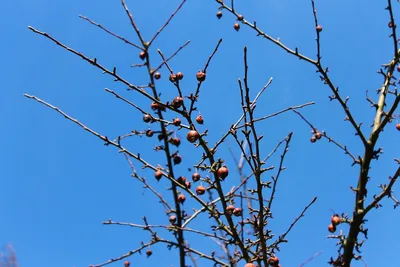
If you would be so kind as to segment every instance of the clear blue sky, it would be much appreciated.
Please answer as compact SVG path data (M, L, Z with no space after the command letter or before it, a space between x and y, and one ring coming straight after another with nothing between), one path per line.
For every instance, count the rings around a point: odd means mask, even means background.
M137 94L130 92L97 69L40 36L28 30L28 25L47 32L68 45L98 60L111 69L116 64L120 73L135 84L146 84L142 70L129 68L131 64L139 63L138 50L126 45L79 18L79 14L85 15L133 41L139 43L119 1L78 1L23 0L2 2L0 54L2 59L2 83L0 111L1 130L0 191L0 244L12 243L22 267L79 267L99 263L123 254L149 240L148 234L142 231L121 226L104 226L101 222L109 219L141 223L141 216L146 215L152 223L167 223L162 207L134 180L129 177L130 169L122 155L50 109L23 97L24 93L33 94L59 107L97 131L112 138L130 131L147 129L139 113L104 91L105 87L116 90L139 105L149 105ZM196 87L195 73L203 67L219 38L223 38L223 43L211 64L198 106L205 119L204 129L210 129L209 142L214 143L241 114L237 78L243 77L243 46L248 45L251 88L254 96L271 76L275 80L260 100L257 110L259 117L292 105L316 100L316 105L301 110L316 126L349 147L357 156L362 150L337 102L329 102L330 89L322 84L311 66L290 56L243 26L238 34L233 29L234 18L226 13L219 22L215 16L217 6L214 1L189 0L167 29L160 35L151 51L153 65L159 64L156 48L169 55L189 39L192 43L170 63L175 70L184 72L183 87L187 94ZM267 155L277 142L294 130L293 138L279 187L271 226L279 236L312 198L318 195L318 200L287 238L291 241L281 246L280 258L283 266L298 266L319 251L325 252L306 266L325 266L330 256L336 256L335 241L325 239L332 210L351 213L353 205L353 195L348 186L356 186L357 170L343 152L325 141L310 144L310 128L294 114L290 113L259 124L259 133L265 135L262 144L263 154ZM363 129L367 131L372 119L373 111L365 100L366 89L375 100L375 91L383 80L375 71L391 59L392 49L387 13L384 9L386 1L316 1L322 27L322 50L324 64L330 67L332 79L344 95L351 95L350 105L357 120L364 123ZM291 47L298 46L301 52L315 59L314 29L310 1L237 1L236 7L251 21L256 19L259 26ZM370 266L398 266L400 232L398 228L399 212L393 210L391 201L384 200L384 207L368 215L369 239L363 248L364 261ZM127 2L145 38L149 39L180 2L176 0L132 1ZM370 196L380 190L375 186L386 181L396 168L393 158L398 156L398 133L392 123L383 134L379 145L384 147L384 154L372 167ZM154 254L150 259L136 254L131 258L132 266L178 266L177 250L167 251L163 245L152 246ZM161 157L150 149L157 142L133 137L126 145L156 164ZM189 177L187 166L195 164L199 151L186 145L180 150L185 164L176 170ZM234 172L234 163L225 145L219 155L226 160L232 171L226 189L240 179ZM167 70L162 68L163 79L157 84L164 96L173 97L176 89L167 81ZM207 252L214 247L211 240L190 236L191 245ZM156 185L164 195L169 195L166 180ZM208 221L205 214L192 228L203 225ZM152 172L140 172L154 184ZM199 261L200 266L211 266L209 262ZM189 200L185 207L190 212L192 206ZM395 13L400 14L399 7L395 2ZM365 266L361 261L351 266ZM227 142L234 148L234 140ZM278 164L276 157L270 164ZM121 262L109 266L123 266Z

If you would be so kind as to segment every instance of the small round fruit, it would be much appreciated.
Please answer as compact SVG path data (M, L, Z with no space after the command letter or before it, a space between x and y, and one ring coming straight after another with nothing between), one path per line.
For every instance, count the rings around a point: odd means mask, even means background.
M124 262L124 266L127 267L131 266L130 265L130 260L129 262L128 260Z
M158 80L161 78L161 74L159 72L155 72L157 73L154 73L154 77L157 81Z
M237 217L242 215L242 209L237 207L237 209L236 207L233 211L233 215Z
M173 158L174 165L177 165L181 163L182 161L182 159L180 155L175 155Z
M168 143L172 143L170 144L177 146L178 148L181 143L180 138L175 138L171 137L168 141L170 142Z
M177 74L176 72L176 79L178 80L182 80L184 76L182 72L178 72Z
M147 257L150 257L153 253L151 250L147 250L146 253Z
M389 29L390 28L393 28L393 24L391 20L388 24Z
M198 115L196 118L196 122L199 124L203 124L204 123L204 119L203 119L202 115Z
M312 136L310 139L311 144L312 143L315 143L317 140L315 136Z
M400 130L400 123L396 124L396 128L399 132Z
M157 170L154 174L154 176L158 181L162 178L163 174L161 170Z
M320 132L318 132L315 134L315 138L318 140L321 139L322 135Z
M186 180L187 179L183 176L179 176L181 177L178 177L177 182L183 185L185 184Z
M151 129L148 129L146 132L146 136L148 137L152 137L154 133Z
M239 31L240 29L240 24L239 23L235 23L234 26L233 26L236 31Z
M336 226L340 224L341 223L341 219L338 215L334 215L333 217L332 215L331 221L332 225Z
M175 98L174 99L172 102L172 106L175 108L180 108L182 106L183 102L183 98L179 96Z
M242 21L244 19L243 15L238 15L237 19L240 21Z
M194 130L192 130L188 132L187 136L187 140L192 143L196 142L199 138L200 136L198 132Z
M199 181L201 177L201 175L197 172L196 172L192 174L192 180L195 182Z
M171 73L169 77L169 79L171 82L175 82L177 79L176 74L172 73Z
M205 72L201 71L199 71L196 75L197 80L201 82L205 80L206 79L206 75Z
M321 32L323 28L321 27L323 26L320 25L316 26L316 28L317 32Z
M206 189L206 188L201 185L199 185L196 189L196 194L199 195L203 195L205 193Z
M277 266L279 263L279 258L275 256L271 256L268 260L268 263L273 266Z
M247 265L246 263L244 267L255 267L257 266L252 263L247 263Z
M233 211L235 210L235 207L232 205L228 205L226 208L227 213L231 215L232 213L233 215Z
M186 181L185 184L186 188L190 189L191 187L191 182L190 181Z
M224 179L228 176L229 172L228 168L226 166L222 166L224 167L219 168L217 172L218 177L222 178L220 179Z
M177 199L179 203L183 204L185 202L186 198L183 194L181 194L177 197L179 198Z
M336 230L336 226L335 226L332 224L331 223L328 227L328 231L332 233L334 233Z
M154 101L151 105L151 109L155 111L156 110L159 108L159 104L155 102Z
M143 117L143 121L147 123L152 121L152 116L149 114L145 114Z
M147 52L145 51L141 51L139 55L140 59L144 60L146 58L147 54Z
M177 218L176 217L175 215L171 215L169 218L169 222L172 224L176 223Z
M173 121L173 125L178 126L182 125L181 124L181 119L179 118L174 118Z
M216 15L219 20L222 16L224 14L220 11L219 10L216 14Z

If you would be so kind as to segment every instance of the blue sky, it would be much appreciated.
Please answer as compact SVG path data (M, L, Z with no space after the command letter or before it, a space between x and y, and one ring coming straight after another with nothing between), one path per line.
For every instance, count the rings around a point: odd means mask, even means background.
M77 267L100 263L123 254L149 240L148 234L140 230L119 226L106 226L101 223L108 219L141 223L141 217L145 215L153 224L168 223L162 207L138 182L129 177L130 168L122 155L50 109L23 97L24 93L32 94L57 106L95 130L113 138L134 129L147 129L139 113L103 90L107 87L122 94L139 105L147 107L150 103L103 74L97 69L46 39L29 31L28 25L47 32L61 41L110 68L117 66L120 74L136 84L146 84L144 70L130 68L131 64L140 63L137 49L128 46L79 18L80 13L137 43L137 38L119 1L78 1L22 0L3 3L0 51L3 64L3 80L0 110L2 149L0 164L0 208L2 212L2 223L0 229L0 244L11 243L15 249L21 266L43 266ZM168 56L189 39L192 43L170 62L175 71L182 71L185 76L181 83L187 95L195 89L195 73L203 67L219 38L223 38L222 44L211 64L198 106L205 120L202 130L209 129L209 143L217 141L240 116L241 108L237 79L243 76L243 46L248 46L249 80L253 97L272 76L274 81L257 105L257 115L266 115L290 106L312 101L317 104L301 110L317 127L348 146L356 156L363 151L349 124L343 121L344 115L337 102L329 102L329 89L321 83L312 66L289 55L244 27L237 33L233 30L234 18L226 13L219 22L215 16L217 6L214 1L188 0L181 11L157 40L151 50L154 66L160 62L155 49L160 49ZM314 196L319 196L317 201L289 235L289 243L281 246L280 258L283 266L298 266L317 252L324 252L306 266L325 266L330 256L336 256L335 241L325 239L332 211L350 213L353 205L353 195L348 186L356 186L357 170L343 152L325 141L310 144L310 128L292 112L259 124L259 133L265 135L262 144L263 154L267 155L290 131L295 132L285 164L287 168L280 180L271 228L278 234L284 231ZM393 41L389 39L388 14L384 9L386 1L339 1L317 1L317 9L322 27L322 52L324 64L330 68L332 79L344 95L351 96L349 103L357 120L364 123L363 130L369 132L374 112L365 100L365 90L376 100L374 90L380 87L382 79L376 72L382 64L390 61ZM237 1L236 7L249 21L257 20L259 27L291 47L298 46L301 52L315 59L315 30L309 1L255 1ZM400 218L398 211L393 211L392 203L385 199L384 207L368 215L369 240L363 248L365 263L369 266L394 266L398 261L400 231L396 225ZM176 0L132 1L127 2L145 38L149 40L180 2ZM377 184L386 183L397 167L392 159L398 156L398 133L392 123L383 134L379 146L384 147L384 155L372 165L370 195L379 191ZM168 251L162 244L151 248L155 255L148 259L142 254L131 257L132 265L178 266L177 250ZM157 141L137 137L127 142L127 146L153 162L163 164L162 157L151 149ZM188 166L195 164L200 152L189 145L180 149L185 164L176 170L189 177ZM232 170L226 188L238 182L239 176L234 173L234 162L228 151L228 146L235 147L234 139L230 139L219 151ZM168 71L162 68L163 79L156 83L165 100L173 97L176 89L167 81ZM212 241L189 234L191 245L206 252L213 248ZM155 183L151 172L140 171L168 198L167 181ZM205 215L190 227L202 227L208 223ZM194 206L190 200L184 206L189 212ZM199 260L200 266L212 266L207 262ZM361 261L351 266L366 266ZM277 157L269 163L276 166ZM109 266L123 266L121 262ZM395 2L396 15L400 12ZM184 139L185 133L177 133Z

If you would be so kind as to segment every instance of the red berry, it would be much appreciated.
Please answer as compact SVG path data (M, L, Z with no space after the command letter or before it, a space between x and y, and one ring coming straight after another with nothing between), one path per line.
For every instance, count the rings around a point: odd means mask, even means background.
M194 130L192 130L188 132L187 136L187 140L192 143L196 142L199 138L200 136L198 132Z
M196 189L196 194L199 195L203 195L205 193L206 189L206 188L201 185L199 185Z
M199 71L196 75L197 80L201 82L205 80L206 79L206 75L205 72L201 71Z
M151 250L147 250L146 253L147 257L149 257L153 254Z
M181 156L180 155L176 155L173 157L173 161L175 165L180 164L182 160Z
M235 209L236 208L232 205L228 205L226 208L227 213L229 214L233 214L233 212Z
M128 260L124 262L124 266L127 267L131 266L130 265L130 262Z
M204 123L204 119L203 119L202 115L198 115L196 118L196 122L199 124L203 124Z
M311 144L312 143L315 143L317 140L315 136L312 136L310 139Z
M174 224L176 221L176 216L175 215L171 215L169 218L169 222L172 224Z
M201 175L197 172L196 172L192 174L192 180L195 182L199 181L201 177Z
M240 24L239 23L235 23L234 25L234 29L237 31L239 31L240 27Z
M140 59L144 60L146 58L147 54L147 52L145 51L141 51L139 55Z
M277 266L279 263L279 258L275 256L271 256L268 260L268 263L272 266Z
M328 227L329 232L334 233L336 230L336 226L335 226L332 224L331 223Z
M179 176L181 177L178 177L177 182L183 185L185 184L186 180L187 179L183 176Z
M149 122L153 121L152 120L152 116L148 114L145 114L143 117L143 121L148 123Z
M168 141L170 142L168 143L172 143L170 144L177 146L178 148L181 143L180 138L175 138L171 137Z
M244 267L257 267L252 263L248 263L244 265L246 266Z
M396 126L396 128L399 132L400 130L400 124L399 122Z
M176 72L176 79L178 80L182 80L183 78L184 77L182 72L178 72L177 74Z
M341 219L338 215L334 215L333 217L332 215L331 222L333 226L335 226L339 225L341 223Z
M161 105L156 102L153 102L151 105L151 109L155 111L158 110L166 111L165 110L166 108L165 107Z
M183 204L185 202L186 198L183 194L181 194L177 197L179 198L177 199L179 203Z
M217 172L218 177L222 178L220 179L224 179L228 176L229 172L228 168L226 166L222 166L224 167L219 168Z
M155 72L157 73L154 73L154 78L157 80L161 78L161 74L159 72Z
M242 21L244 19L243 15L238 15L237 19L240 21Z
M181 107L183 103L183 98L179 96L175 98L174 99L171 104L175 109L176 107L176 109Z
M320 25L316 26L316 28L317 32L321 32L323 28L321 27L323 26Z
M148 137L152 137L154 133L151 129L148 129L146 132L146 136Z
M322 135L320 132L318 132L315 134L315 138L318 140L321 139Z
M242 215L242 209L240 208L235 208L233 211L233 215L235 215L237 217Z
M174 118L173 120L173 124L176 126L180 126L181 124L181 119L179 118Z
M175 82L177 79L176 74L172 73L171 72L169 79L171 82Z
M216 14L216 15L219 20L222 16L224 14L220 11L219 10Z
M154 175L155 177L158 181L162 178L163 174L161 170L157 170Z

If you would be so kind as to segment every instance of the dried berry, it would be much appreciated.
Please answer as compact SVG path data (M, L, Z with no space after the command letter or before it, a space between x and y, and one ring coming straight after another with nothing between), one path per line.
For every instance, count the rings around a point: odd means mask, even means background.
M146 113L143 117L143 121L147 123L152 121L152 119L153 119L151 115L147 114Z
M311 144L312 143L315 143L317 140L315 136L312 136L310 139Z
M204 119L203 119L202 115L198 115L196 118L196 122L199 124L203 124L204 123Z
M206 189L206 188L201 185L199 185L196 189L196 194L199 195L203 195L205 193Z
M177 165L181 163L182 159L180 155L174 155L173 160L174 164Z
M220 11L219 10L216 14L216 15L219 20L222 16L224 14Z
M316 132L315 137L317 140L321 139L322 135L320 132Z
M218 177L222 178L220 179L224 179L228 176L229 172L228 168L226 166L222 166L224 167L219 168L217 172Z
M173 120L173 124L176 126L180 126L181 124L181 119L179 118L174 118Z
M336 226L335 226L332 224L331 223L328 227L329 232L334 233L336 230Z
M316 28L317 32L321 32L323 28L321 27L323 26L320 25L316 26Z
M236 207L233 211L233 215L237 217L242 215L242 209L237 207L237 209Z
M175 73L177 74L175 75L177 80L182 80L183 78L184 77L182 72L177 72L179 73Z
M177 197L179 198L177 199L179 203L183 204L185 202L186 198L183 194L181 194Z
M196 75L197 80L201 82L205 80L206 79L206 75L205 72L201 71L199 71Z
M228 205L226 208L227 213L229 214L233 214L233 212L235 209L236 208L232 205Z
M239 23L235 23L234 25L234 29L237 31L241 30L240 29L240 24Z
M180 176L179 178L178 176L177 182L183 185L185 185L186 179L184 176Z
M172 143L170 144L177 146L178 148L181 143L180 138L175 138L171 137L168 141L170 142L168 143Z
M338 215L334 215L333 217L332 215L331 221L332 225L336 226L340 224L341 223L341 219Z
M242 21L244 19L243 15L238 15L237 19L240 21Z
M190 189L191 187L191 182L190 181L186 181L185 184L186 188Z
M169 79L171 82L175 82L177 79L176 74L172 73L171 73L169 77Z
M146 136L148 137L152 137L154 133L151 129L148 129L146 132Z
M174 224L176 221L177 220L175 215L171 215L169 218L169 222L172 224Z
M268 263L272 266L277 266L279 263L279 258L275 256L271 256L268 260Z
M247 263L247 265L246 263L244 267L255 267L257 266L252 263Z
M161 78L161 74L159 72L155 72L157 73L154 73L154 78L157 80Z
M194 130L192 130L188 132L187 136L187 140L192 143L196 142L199 138L200 136L198 132Z
M201 175L197 172L196 172L192 174L192 180L195 182L199 181L201 177Z
M174 99L171 104L175 109L176 107L176 109L181 107L183 103L183 98L179 96L175 98Z
M162 178L163 174L161 170L157 170L154 174L155 177L158 181Z
M146 253L147 257L150 257L153 253L151 250L147 250Z
M130 262L128 260L124 262L124 266L127 267L131 266L130 265Z
M140 59L144 60L146 58L147 54L147 52L145 51L141 51L139 55Z
M400 124L399 122L396 126L396 128L399 132L400 130Z

